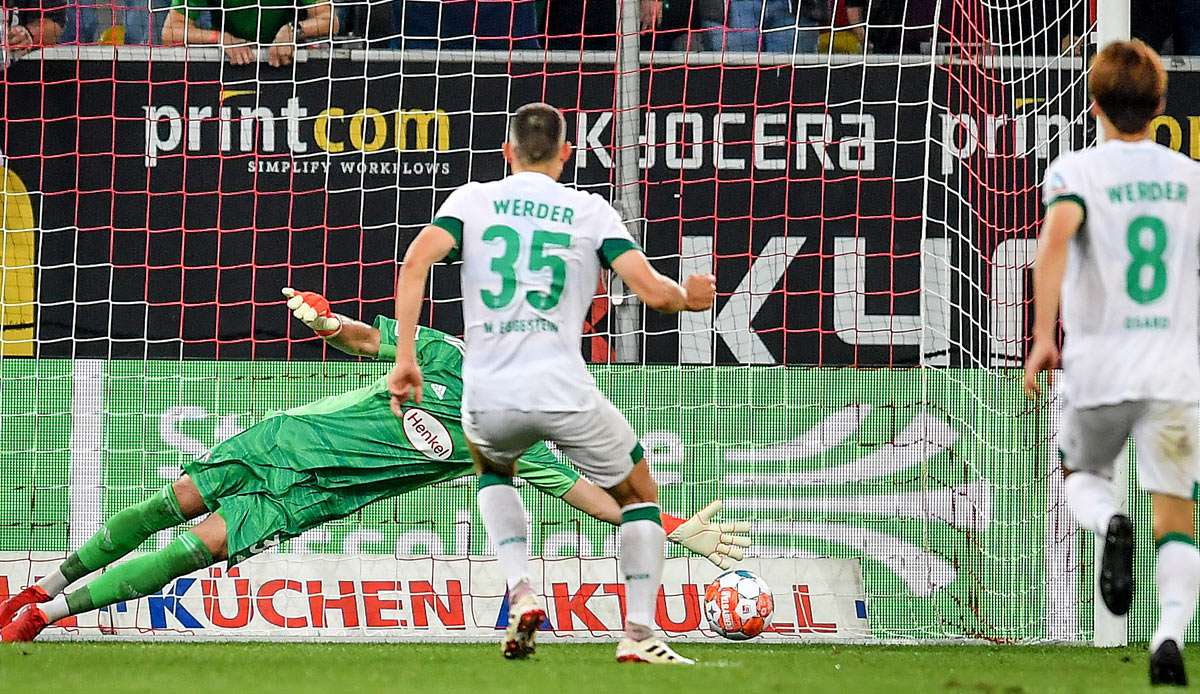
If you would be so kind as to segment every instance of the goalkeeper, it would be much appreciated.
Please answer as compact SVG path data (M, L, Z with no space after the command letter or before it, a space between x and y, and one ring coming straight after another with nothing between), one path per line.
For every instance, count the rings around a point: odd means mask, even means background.
M421 407L407 407L402 421L392 414L385 376L366 387L275 414L214 447L207 456L184 464L184 475L146 501L120 511L54 571L0 605L0 635L4 641L29 641L55 620L155 593L172 580L225 559L231 566L322 523L347 516L373 502L471 473L472 466L460 420L462 342L435 330L420 327L417 336L417 358L427 379ZM337 349L350 354L390 361L395 358L395 321L377 317L374 327L330 312L328 302L318 294L283 289L292 313ZM622 515L613 498L561 462L540 442L519 459L517 473L542 493L549 494L600 520L617 525ZM671 539L725 569L743 557L743 547L749 546L749 522L709 523L721 504L715 501L687 521L663 513L663 523ZM117 561L156 533L208 513L208 517L159 550L117 565L78 589L64 593L70 584Z

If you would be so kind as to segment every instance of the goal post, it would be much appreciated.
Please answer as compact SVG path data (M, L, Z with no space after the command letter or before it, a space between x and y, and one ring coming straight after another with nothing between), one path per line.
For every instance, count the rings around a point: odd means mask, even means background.
M346 37L302 49L287 68L231 65L215 48L55 46L10 62L2 76L5 166L4 350L0 353L0 595L20 588L92 533L105 517L161 488L188 459L276 411L370 384L387 365L340 356L290 318L278 293L283 285L324 292L339 312L364 320L390 313L396 262L448 193L469 181L498 179L507 172L500 150L510 113L521 103L544 100L564 109L575 151L563 179L616 204L657 268L671 277L715 271L719 298L711 312L669 318L647 311L614 281L595 296L582 349L599 386L638 430L667 512L691 513L721 498L725 516L754 522L752 558L791 613L770 636L777 641L835 638L1080 643L1108 638L1094 607L1091 551L1065 511L1053 440L1060 414L1025 402L1019 376L1031 322L1029 276L1041 213L1037 187L1052 157L1089 142L1084 56L1069 47L1100 35L1084 3L1062 0L1053 19L978 0L909 4L900 15L871 17L862 34L873 50L841 53L861 38L850 27L774 28L759 44L816 45L811 53L740 51L750 27L692 32L687 42L639 51L636 4L626 0L604 49L528 48L524 36L450 27L452 3L439 3L445 35L427 45L393 52ZM210 632L286 637L291 629L375 638L419 638L433 628L490 630L502 600L468 477L383 502L273 547L231 575L223 569L173 583L161 594L53 634L176 636ZM619 622L615 532L523 487L554 628L570 638L610 637ZM705 637L694 610L707 568L673 549L661 620L677 633ZM421 322L460 335L462 316L457 267L435 267ZM1161 133L1178 149L1195 152L1187 102L1171 103ZM1129 639L1147 638L1145 622L1132 619ZM139 550L163 547L168 531Z
M1094 9L1096 21L1096 44L1098 50L1115 41L1127 40L1131 37L1129 0L1096 0ZM1096 579L1093 597L1094 645L1101 647L1115 647L1128 645L1128 615L1117 616L1111 613L1104 604L1099 587L1100 561L1094 561ZM1119 507L1124 513L1129 511L1128 497L1130 493L1128 467L1132 460L1128 451L1123 449L1114 468L1113 484ZM1093 557L1099 557L1103 549L1104 539L1096 535ZM1105 134L1097 122L1096 131L1096 142L1103 142Z

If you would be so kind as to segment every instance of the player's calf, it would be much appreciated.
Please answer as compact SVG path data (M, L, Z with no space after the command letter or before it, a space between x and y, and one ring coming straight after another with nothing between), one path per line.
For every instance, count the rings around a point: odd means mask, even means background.
M627 609L625 634L616 651L617 662L688 665L695 662L678 654L653 633L654 617L663 569L663 549L665 537L657 501L657 487L644 460L640 460L628 478L609 491L622 506L620 535L621 549L620 565L625 585Z
M106 520L103 527L76 551L72 553L54 570L0 605L0 628L9 624L24 606L48 602L60 595L71 583L116 561L140 545L154 533L172 527L197 516L204 510L203 501L191 480L185 476L141 503L125 508Z
M12 623L0 631L6 641L32 640L49 624L64 618L155 593L173 579L208 566L225 556L225 526L223 518L218 514L214 514L191 530L183 533L162 549L115 566L78 590L58 595L47 602L25 606Z
M1103 550L1097 560L1100 565L1098 585L1104 603L1112 614L1123 615L1128 612L1134 591L1133 567L1134 536L1130 518L1118 512L1107 468L1092 470L1072 470L1067 465L1068 460L1079 466L1096 457L1095 451L1080 451L1077 444L1074 450L1062 451L1067 504L1072 516L1081 527L1091 531L1104 539ZM1083 412L1071 411L1068 416L1068 429L1080 432L1066 435L1067 441L1076 441L1093 433L1092 429L1103 423L1110 423L1104 416L1113 417L1112 413L1121 414L1121 409L1108 408Z
M506 659L523 659L534 653L536 632L545 615L531 586L528 569L527 546L527 515L510 477L500 477L487 472L480 476L477 497L479 511L495 549L498 563L505 577L510 603L509 625L502 646L502 653Z
M1157 555L1155 576L1158 590L1159 619L1151 640L1150 677L1152 684L1186 684L1187 680L1181 654L1185 633L1195 613L1197 599L1200 594L1200 557L1192 529L1194 525L1194 504L1190 499L1159 493L1152 494Z

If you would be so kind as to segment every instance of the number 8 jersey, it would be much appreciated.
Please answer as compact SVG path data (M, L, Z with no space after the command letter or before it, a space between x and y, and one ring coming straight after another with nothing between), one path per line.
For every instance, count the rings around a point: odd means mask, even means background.
M1068 199L1084 208L1084 224L1072 240L1062 289L1061 312L1065 336L1063 355L1064 385L1070 406L1082 408L1140 400L1200 401L1200 349L1197 332L1200 291L1200 164L1152 141L1129 142L1115 140L1089 149L1060 156L1047 171L1044 189L1046 207Z
M462 287L466 353L463 366L463 409L476 412L502 410L572 412L590 408L595 384L581 356L582 325L598 288L600 271L624 252L638 249L615 210L603 198L571 189L538 172L520 172L499 181L467 184L450 195L439 210L433 223L455 236L456 246L449 259L462 259Z

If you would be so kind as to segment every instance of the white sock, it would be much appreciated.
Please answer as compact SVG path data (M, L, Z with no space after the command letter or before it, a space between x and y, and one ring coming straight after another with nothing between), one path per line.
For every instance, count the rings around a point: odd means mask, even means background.
M51 597L55 597L64 591L70 583L67 580L59 570L57 568L48 575L38 580L35 584L41 588Z
M1200 593L1200 553L1190 540L1172 539L1168 536L1167 541L1157 549L1156 579L1160 614L1158 624L1150 644L1150 651L1155 651L1165 640L1174 639L1181 650L1184 646L1184 634L1195 613L1197 598Z
M642 519L637 516L653 515L657 519L659 510L656 503L640 503L622 507L622 523L620 527L620 565L625 585L626 599L626 635L635 640L642 640L651 636L655 621L655 614L663 570L665 533L660 523L650 519Z
M528 526L527 516L522 500L514 487L503 484L493 484L479 489L477 493L479 511L495 550L500 567L505 576L508 588L513 589L522 581L529 581L527 540Z
M1106 535L1109 522L1117 511L1111 482L1097 475L1087 472L1073 472L1065 479L1065 490L1068 507L1073 517L1080 526L1102 537Z
M52 624L70 615L70 611L67 603L66 596L60 594L48 602L38 605L47 617L48 623Z

